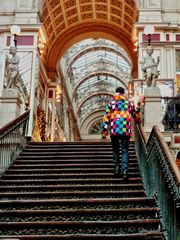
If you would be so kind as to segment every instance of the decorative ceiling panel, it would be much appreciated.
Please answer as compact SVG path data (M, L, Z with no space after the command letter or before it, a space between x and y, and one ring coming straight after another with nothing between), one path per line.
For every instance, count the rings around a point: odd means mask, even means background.
M111 0L110 3L112 5L117 7L118 8L122 9L122 5L123 5L122 1L118 0Z
M60 15L59 16L59 17L54 20L54 22L56 26L61 25L64 23L63 20L64 19L62 14Z
M59 17L62 12L61 6L59 6L53 10L52 13L52 17L55 18L59 15ZM63 21L63 20L64 19L60 20Z
M64 5L64 10L66 10L72 7L76 6L76 1L74 0L66 0L68 1L64 1L63 7Z
M99 3L103 3L107 4L107 0L97 0L94 2Z
M120 9L113 7L111 7L111 14L113 15L117 15L118 17L122 17L122 11Z
M60 0L51 0L49 6L50 4L51 9L55 8L59 3L60 5Z
M69 18L73 16L74 15L76 15L77 18L77 12L78 14L77 8L73 8L67 11L66 12L65 16L66 14L66 18Z
M81 13L88 12L92 12L93 10L92 4L90 5L89 3L88 5L84 5L80 6L80 9Z
M100 11L104 12L107 12L108 10L108 6L103 4L96 4L95 6L95 10L98 11L102 12Z
M92 3L92 0L79 0L79 2L80 6L82 4L88 3Z
M93 13L85 13L81 14L81 20L88 20L93 18Z

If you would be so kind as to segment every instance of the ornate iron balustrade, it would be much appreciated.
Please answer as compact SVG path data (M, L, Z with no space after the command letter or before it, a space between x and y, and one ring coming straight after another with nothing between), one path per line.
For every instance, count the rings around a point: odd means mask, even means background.
M0 174L2 174L9 166L17 156L22 150L24 147L26 143L27 130L28 126L29 114L30 109L20 116L6 125L2 128L0 130Z
M167 145L162 135L157 126L154 126L150 135L148 139L141 126L135 126L135 142L136 150L144 183L146 193L149 198L155 196L159 207L163 226L168 240L177 240L179 220L177 212L179 211L180 187L180 173L178 168L175 162L172 158L171 154Z

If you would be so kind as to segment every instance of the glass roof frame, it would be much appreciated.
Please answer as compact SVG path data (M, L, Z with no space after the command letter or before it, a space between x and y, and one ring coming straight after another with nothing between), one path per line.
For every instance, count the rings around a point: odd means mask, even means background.
M66 67L66 74L69 78L72 85L72 102L75 96L76 99L75 104L77 104L77 109L76 116L79 117L81 123L85 117L93 111L90 110L95 110L94 106L96 106L96 110L102 111L102 106L110 100L113 94L116 87L121 86L127 88L128 82L131 78L132 65L127 53L126 54L125 50L116 44L108 40L102 39L87 39L73 45L66 53L61 61ZM107 72L112 73L109 76ZM104 98L101 96L105 94ZM67 73L70 71L70 74Z

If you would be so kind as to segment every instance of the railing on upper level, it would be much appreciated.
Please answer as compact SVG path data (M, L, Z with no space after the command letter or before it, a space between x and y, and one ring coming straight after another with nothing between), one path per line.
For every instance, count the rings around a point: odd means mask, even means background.
M161 100L161 115L162 123L164 126L164 130L167 131L176 132L180 132L180 96L176 97L162 97ZM142 123L144 123L144 104L143 104L140 106L141 112Z
M20 116L6 125L2 128L0 130L0 174L2 174L9 166L17 156L22 150L24 147L26 143L27 130L28 126L29 114L30 110L28 110Z
M180 132L180 97L163 97L161 101L162 110L163 116L162 122L164 125L165 131L167 131Z
M163 226L167 236L166 236L168 240L176 240L177 230L177 220L180 221L177 217L177 210L179 202L180 196L180 173L178 168L175 162L172 158L171 154L167 145L162 135L157 126L154 126L148 140L146 135L141 126L135 126L135 142L136 150L140 166L141 172L144 182L145 190L148 197L156 196L157 202L159 206Z

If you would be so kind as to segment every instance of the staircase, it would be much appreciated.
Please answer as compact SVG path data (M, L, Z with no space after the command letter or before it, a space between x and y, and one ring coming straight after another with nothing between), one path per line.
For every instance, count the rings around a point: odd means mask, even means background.
M78 142L64 143L60 143L29 143L24 150L10 167L3 175L0 180L0 239L21 239L25 240L36 239L50 240L59 239L102 239L137 240L147 239L160 240L164 239L155 199L151 198L147 198L145 194L133 143L130 144L129 181L125 183L121 176L115 178L113 173L112 150L110 142Z

